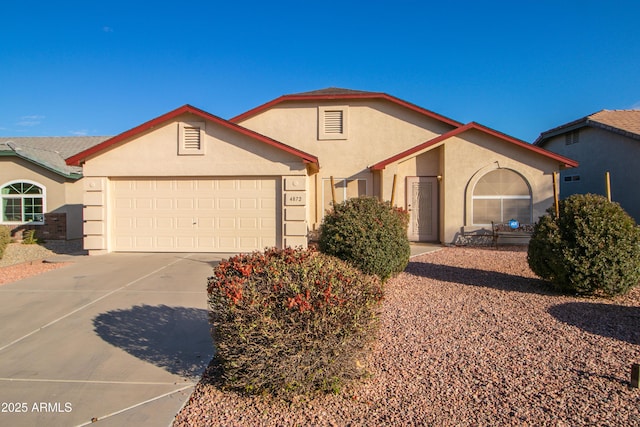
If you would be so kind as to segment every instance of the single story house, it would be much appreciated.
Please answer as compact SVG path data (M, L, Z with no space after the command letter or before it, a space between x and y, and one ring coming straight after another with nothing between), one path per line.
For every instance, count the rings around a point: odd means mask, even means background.
M612 200L617 202L640 224L640 195L636 186L640 181L640 110L602 110L595 113L544 132L539 137L533 144L564 156L568 156L579 161L579 167L569 170L560 171L560 195L564 197L574 194L584 194L589 193L607 195L606 171L610 173L610 188Z
M82 177L81 168L67 165L65 159L105 140L108 137L0 137L0 199L2 210L0 218L0 227L8 228L14 237L20 238L23 231L30 228L37 228L39 237L54 239L79 239L83 237L82 210L83 189L79 181Z
M279 97L227 121L187 104L66 158L68 166L82 167L85 248L91 255L115 251L232 252L259 250L269 246L306 246L332 202L362 195L378 196L410 211L409 239L447 244L464 243L471 234L488 232L491 222L516 219L523 223L535 222L553 202L552 173L577 166L576 161L475 123L464 124L384 93L331 88Z

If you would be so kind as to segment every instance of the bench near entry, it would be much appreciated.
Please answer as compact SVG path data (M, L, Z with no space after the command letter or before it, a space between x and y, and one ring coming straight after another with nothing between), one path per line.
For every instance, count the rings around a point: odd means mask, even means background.
M528 244L534 228L534 224L522 224L513 219L509 221L500 223L492 222L492 245L497 247L499 243L510 244Z

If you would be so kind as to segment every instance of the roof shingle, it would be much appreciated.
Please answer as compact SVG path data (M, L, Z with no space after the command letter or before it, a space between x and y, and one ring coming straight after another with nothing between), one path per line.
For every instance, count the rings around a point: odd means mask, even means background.
M591 115L587 117L589 121L596 122L602 125L634 134L640 137L640 110L603 110Z
M0 137L0 154L10 155L14 155L41 166L66 177L77 178L81 176L82 172L81 168L67 165L64 160L109 138L107 137Z
M640 140L640 110L607 110L605 109L541 133L533 145L542 145L550 138L584 127L588 126L600 128Z

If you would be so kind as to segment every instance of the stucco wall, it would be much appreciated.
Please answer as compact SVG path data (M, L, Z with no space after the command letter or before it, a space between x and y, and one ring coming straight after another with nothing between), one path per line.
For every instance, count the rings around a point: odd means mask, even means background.
M532 221L536 222L553 203L553 190L552 173L560 167L557 162L513 144L506 143L494 137L472 130L450 140L444 145L444 170L441 188L446 195L444 202L445 213L442 230L444 243L454 243L461 232L473 231L476 227L473 223L472 201L473 189L478 180L487 173L498 168L505 168L513 170L522 176L530 186L532 199Z
M84 177L115 176L202 176L283 175L293 171L305 173L305 166L299 158L274 147L210 122L206 123L206 128L204 140L205 155L178 155L178 123L183 122L202 122L201 118L184 115L177 120L154 129L129 141L125 141L87 160L83 168Z
M82 237L82 188L79 182L67 179L46 169L20 158L13 156L9 157L0 157L0 187L11 181L24 180L31 181L39 184L45 188L45 212L58 213L66 213L67 223L67 239L76 239Z
M574 144L566 145L564 134L552 138L544 144L544 148L573 159L579 162L579 167L560 172L560 194L562 198L575 194L593 193L602 195L606 195L605 172L609 171L611 176L611 187L612 199L620 204L636 221L640 223L640 197L636 187L640 180L640 169L638 165L638 158L640 154L640 141L602 129L587 127L579 129L579 142ZM580 176L580 181L565 182L564 176Z
M239 124L304 151L316 155L319 159L321 170L314 178L309 188L313 205L310 211L309 221L315 228L323 217L322 180L330 178L358 178L367 180L367 194L379 196L382 189L384 199L390 200L390 185L385 181L383 190L369 170L369 166L449 131L454 127L386 100L342 100L334 101L305 101L287 102L248 118ZM333 106L348 106L348 130L345 139L328 140L319 138L319 107Z
M528 183L531 189L533 209L532 220L535 222L553 202L552 172L558 169L558 163L548 158L476 130L471 130L457 136L446 140L417 155L389 165L381 172L385 195L390 194L394 174L397 174L396 205L406 208L405 194L406 176L439 176L439 213L440 241L446 244L457 243L467 233L480 231L484 228L489 233L489 228L474 225L472 219L472 199L473 189L478 180L487 173L498 168L508 168L520 174Z
M307 208L309 199L307 170L305 164L299 157L213 122L206 122L203 139L204 151L202 155L179 155L179 135L180 123L203 123L201 118L186 114L177 119L114 146L88 159L84 165L85 247L93 255L107 252L114 249L111 241L110 208L114 196L110 178L161 177L192 178L201 177L277 177L279 194L276 199L281 201L281 205L276 207L279 220L278 246L305 246L308 231Z

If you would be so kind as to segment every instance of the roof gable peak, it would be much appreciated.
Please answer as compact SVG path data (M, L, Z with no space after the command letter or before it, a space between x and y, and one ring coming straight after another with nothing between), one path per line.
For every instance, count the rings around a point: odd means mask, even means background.
M411 110L454 127L459 127L464 124L411 103L382 92L369 92L331 87L325 89L282 96L252 109L235 117L230 119L231 122L238 123L257 115L278 105L285 102L294 101L353 100L382 99Z

